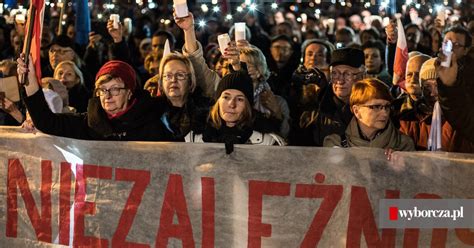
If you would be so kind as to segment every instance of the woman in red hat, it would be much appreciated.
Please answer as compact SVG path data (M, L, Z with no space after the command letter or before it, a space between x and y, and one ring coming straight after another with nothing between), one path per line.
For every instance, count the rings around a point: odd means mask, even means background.
M96 76L94 96L89 101L86 113L72 115L68 114L55 114L51 112L47 105L43 94L39 87L35 74L35 69L30 60L28 68L23 60L24 54L18 60L18 75L27 74L29 83L25 88L27 95L25 102L32 119L37 129L48 134L80 139L95 140L154 141L168 140L166 131L159 120L159 108L146 91L137 89L135 70L125 62L115 60L110 61L103 65Z

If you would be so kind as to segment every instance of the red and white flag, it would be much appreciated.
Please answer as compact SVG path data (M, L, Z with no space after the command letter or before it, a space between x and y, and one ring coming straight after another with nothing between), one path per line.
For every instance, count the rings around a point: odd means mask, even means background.
M45 5L44 0L31 0L30 5L26 27L25 37L29 37L28 36L31 31L32 37L30 51L35 69L37 78L39 84L41 81L41 65L40 60L41 38L43 25L44 15L44 7ZM36 10L35 18L34 23L32 30L29 30L29 25L30 21L34 21L30 18L32 15L32 6L35 6ZM25 51L27 44L25 40L23 51Z
M397 23L398 35L396 51L394 61L394 67L393 84L398 86L405 90L405 77L406 69L408 58L408 49L403 26L400 19L397 17Z

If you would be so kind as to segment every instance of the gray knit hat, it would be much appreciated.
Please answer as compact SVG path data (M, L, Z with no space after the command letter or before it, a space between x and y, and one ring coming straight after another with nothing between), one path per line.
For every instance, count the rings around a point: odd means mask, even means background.
M420 70L420 73L419 78L421 84L422 80L436 79L438 77L435 65L436 58L432 58L424 62Z

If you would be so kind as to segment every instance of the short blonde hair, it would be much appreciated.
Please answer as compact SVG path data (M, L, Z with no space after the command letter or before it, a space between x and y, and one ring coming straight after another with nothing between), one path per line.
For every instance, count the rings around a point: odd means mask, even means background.
M54 76L55 80L58 72L58 68L63 65L68 65L72 67L77 77L79 77L80 81L80 84L84 84L84 78L82 73L78 67L75 63L76 62L71 61L67 60L69 61L64 61L59 63L56 67L54 71L54 73L53 78Z
M211 108L209 113L209 117L208 119L210 123L214 128L219 129L225 121L221 118L220 113L219 101L220 95L218 99L216 102ZM252 107L251 106L247 98L245 98L245 108L242 114L242 117L237 124L237 127L241 128L246 126L248 127L252 127L253 123Z
M163 78L163 74L164 68L168 62L175 60L180 61L185 64L189 72L188 75L188 79L191 81L187 81L190 83L190 92L193 93L196 87L196 79L194 69L192 64L190 60L182 54L177 52L172 52L167 55L161 59L161 63L160 64L158 78L159 78L158 83L160 91L163 92L163 86L162 82Z
M362 104L374 99L382 99L391 102L394 100L390 93L388 86L381 81L375 78L367 78L357 82L353 84L351 93L350 98L350 106L352 109L352 106Z
M264 80L266 80L270 77L271 73L267 65L266 59L264 55L260 49L254 46L249 46L251 47L245 47L240 50L240 54L246 57L250 64L254 65L262 76Z

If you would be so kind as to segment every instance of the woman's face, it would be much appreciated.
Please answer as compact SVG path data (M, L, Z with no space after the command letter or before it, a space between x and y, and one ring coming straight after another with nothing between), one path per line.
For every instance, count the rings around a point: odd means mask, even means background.
M70 89L80 82L80 79L76 74L72 66L68 64L62 64L55 69L54 78L59 81L69 89Z
M226 126L230 127L234 127L241 119L246 106L245 102L246 100L245 96L241 91L233 89L229 89L223 91L218 101L219 107L219 114L222 119L226 122Z
M259 80L261 76L261 74L256 65L250 62L247 56L241 54L240 57L240 61L246 63L249 75L254 83L259 82Z
M124 83L121 80L113 79L108 82L101 84L96 91L99 95L102 108L109 114L113 115L120 112L125 110L128 106L128 102L131 98L132 94L130 90L126 88Z
M386 100L380 99L372 99L364 104L354 105L353 108L354 115L357 119L360 125L364 126L367 130L376 131L381 130L385 128L389 120L390 110L390 102Z
M175 99L183 101L189 92L189 71L185 64L181 61L177 60L170 61L164 66L162 79L163 85L163 90L168 99L172 100Z

